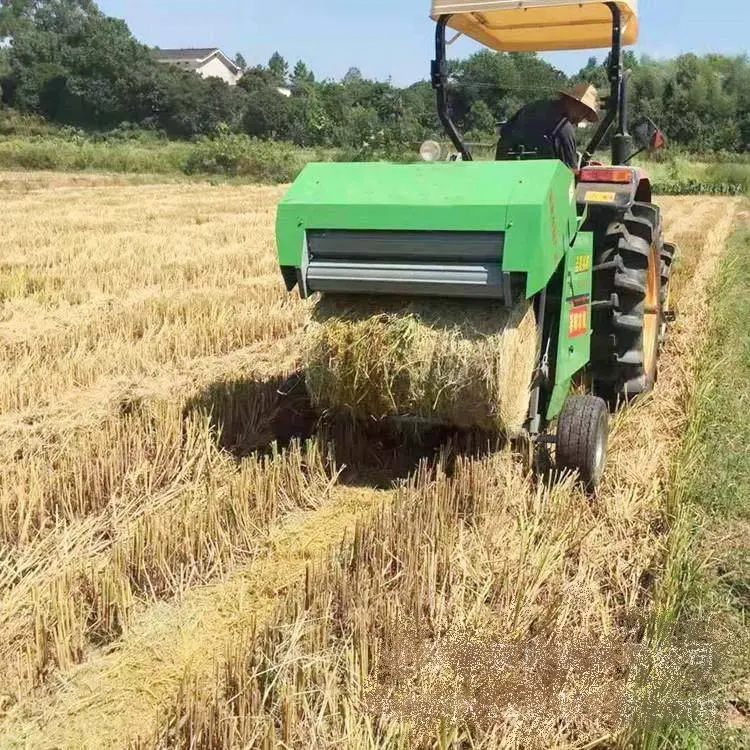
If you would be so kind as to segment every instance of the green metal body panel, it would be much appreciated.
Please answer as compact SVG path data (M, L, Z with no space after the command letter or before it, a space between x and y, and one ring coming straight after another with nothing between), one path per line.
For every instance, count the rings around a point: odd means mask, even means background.
M558 160L511 162L520 173L508 210L506 225L506 241L503 266L505 272L523 272L528 274L527 297L531 298L545 288L569 249L576 235L578 222L573 173Z
M569 393L573 377L589 363L591 354L591 308L593 281L593 263L594 245L593 234L580 231L566 256L563 279L562 305L560 321L557 356L555 366L555 384L548 407L547 419L551 421L559 416Z
M480 231L487 232L504 232L503 271L528 273L527 296L532 297L547 285L574 237L577 224L573 174L559 161L541 160L522 162L466 162L400 165L384 163L351 164L317 163L308 165L279 205L277 220L277 235L280 265L300 268L306 230Z

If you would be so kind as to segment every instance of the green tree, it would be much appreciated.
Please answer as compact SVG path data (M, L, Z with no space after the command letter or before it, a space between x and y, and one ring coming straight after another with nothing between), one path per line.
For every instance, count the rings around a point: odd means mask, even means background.
M363 81L363 76L359 68L355 67L351 67L343 77L342 82L345 85L357 84Z
M301 59L295 66L290 81L293 93L309 89L315 82L315 77L313 73Z
M489 134L494 134L495 130L495 120L488 106L484 100L478 100L472 106L466 119L466 128L470 136L480 138Z
M588 60L586 65L576 74L573 77L572 83L588 83L595 86L602 95L606 95L609 85L606 62L600 62L596 57L592 56Z
M0 107L6 100L6 96L3 89L8 87L8 78L11 72L9 55L10 57L10 51L6 48L0 48Z
M331 142L333 123L326 110L318 91L311 89L303 95L295 95L289 100L288 111L288 123L287 132L289 139L298 145L307 146L325 145Z
M457 86L452 97L453 114L458 123L465 128L470 125L470 113L478 101L483 101L489 110L494 122L508 119L523 105L533 100L554 95L568 81L562 73L534 54L520 53L506 54L484 50L473 55L466 60L455 63L453 77Z
M250 94L262 89L278 87L277 80L274 74L268 69L261 66L256 66L245 70L243 75L238 82L238 86Z
M192 73L158 63L150 50L135 39L124 22L105 16L91 0L35 0L3 5L3 24L11 33L12 42L8 55L9 72L5 80L5 97L9 104L23 111L37 112L54 121L92 129L108 129L125 122L163 128L173 135L188 136L212 131L221 122L239 124L245 104L245 92L234 90L216 79L204 80Z
M289 66L286 60L281 56L279 52L275 52L268 61L268 69L274 77L275 82L279 86L286 86L289 74Z
M22 111L38 113L53 121L94 130L114 128L124 122L161 129L178 138L215 132L219 125L265 138L285 138L299 144L346 147L362 157L399 158L412 142L443 135L436 113L434 92L426 80L405 88L365 78L357 67L351 67L341 82L318 81L303 61L297 62L290 77L288 64L277 51L265 66L245 69L238 86L232 88L215 79L204 80L193 73L158 63L152 51L138 42L123 22L105 16L92 0L0 0L0 35L10 38L10 45L0 46L0 92L4 103ZM750 63L746 56L684 55L671 61L657 61L627 52L623 59L632 76L630 89L633 120L647 115L661 125L672 142L693 150L750 150ZM585 80L596 85L604 96L608 91L606 62L594 57L571 79L535 54L480 52L450 64L449 107L461 130L482 139L492 134L495 122L507 119L530 100L553 96L569 84ZM277 89L288 84L293 91L290 99L280 95ZM246 64L238 54L237 64Z
M234 130L241 129L245 110L250 97L243 90L231 87L215 77L205 80L190 72L175 71L175 76L161 82L163 87L159 92L159 113L155 123L161 126L171 135L179 137L191 137L197 135L213 135L222 124Z
M290 103L288 99L273 88L258 89L252 94L244 112L243 121L243 129L249 135L267 139L279 138L284 139L288 137L290 112Z
M632 71L638 69L640 65L640 62L636 54L631 50L625 50L623 56L623 64L624 68Z
M24 110L39 111L50 119L96 127L113 125L123 120L139 120L138 104L152 91L156 64L147 49L133 38L124 22L104 16L92 3L59 0L52 2L38 2L32 24L21 22L15 28L10 56L11 77L14 81L14 104Z

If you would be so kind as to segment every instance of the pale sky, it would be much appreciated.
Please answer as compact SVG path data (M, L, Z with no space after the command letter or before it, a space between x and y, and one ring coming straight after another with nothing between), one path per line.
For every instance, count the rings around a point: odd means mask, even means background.
M149 45L163 47L221 47L230 57L240 51L251 65L265 63L276 49L292 64L302 58L319 78L341 78L352 65L358 67L366 77L384 80L390 78L400 86L429 77L429 62L433 54L433 25L429 18L429 0L379 0L377 16L370 15L363 0L277 0L212 0L98 0L104 13L125 19L136 36ZM642 35L636 51L658 57L671 57L684 52L742 54L749 50L750 0L640 0ZM544 56L557 66L571 73L581 67L589 56L602 52L557 53ZM451 48L451 56L462 57L480 47L463 39Z

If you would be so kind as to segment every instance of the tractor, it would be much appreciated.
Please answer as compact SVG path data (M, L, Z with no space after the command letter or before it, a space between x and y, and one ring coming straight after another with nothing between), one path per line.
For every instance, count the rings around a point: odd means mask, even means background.
M589 491L598 488L606 465L610 410L654 389L661 342L668 317L668 289L676 248L664 241L661 209L653 203L649 175L628 164L638 152L663 145L664 137L649 120L635 127L638 149L628 129L628 74L623 65L623 48L638 41L638 0L433 0L432 14L436 27L432 80L439 118L459 157L454 160L407 164L312 164L305 168L278 207L277 228L279 263L288 291L298 288L301 295L388 295L491 300L509 305L521 295L533 303L538 327L538 364L531 388L525 434L535 445L554 449L555 463L562 472L576 472ZM611 48L607 74L612 88L602 107L602 118L575 171L557 160L526 152L502 161L475 161L449 114L448 28L500 52ZM607 136L611 137L612 165L603 166L592 159Z

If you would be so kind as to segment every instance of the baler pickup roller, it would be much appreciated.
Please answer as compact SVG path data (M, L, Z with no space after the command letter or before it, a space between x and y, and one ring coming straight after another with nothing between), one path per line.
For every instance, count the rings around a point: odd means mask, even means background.
M331 293L453 297L472 299L490 299L512 304L511 277L501 269L505 234L496 232L357 231L335 230L307 230L307 257L302 269L302 285L304 297L316 292Z

